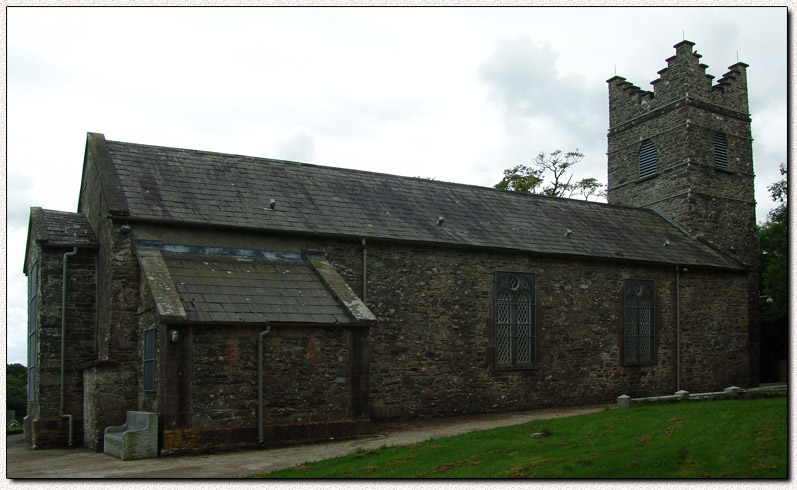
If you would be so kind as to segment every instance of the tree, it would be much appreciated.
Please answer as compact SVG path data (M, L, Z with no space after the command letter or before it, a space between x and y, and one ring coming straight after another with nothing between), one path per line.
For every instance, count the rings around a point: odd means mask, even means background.
M543 171L523 165L518 165L504 171L504 178L497 184L494 187L498 189L526 193L537 193L536 190L543 180L540 176Z
M541 194L554 197L565 197L569 198L580 195L587 200L592 196L601 197L605 195L602 189L602 184L594 178L586 178L573 183L573 175L569 173L572 166L584 159L584 155L577 149L566 153L559 150L550 153L540 152L534 159L532 166L520 165L505 170L503 179L493 187L499 189L525 193ZM548 185L542 186L548 177Z
M27 371L25 367L20 364L16 363L7 366L7 373L6 377L7 385L6 394L7 406L7 410L14 410L16 419L21 420L26 416L27 406L27 385L26 381Z
M778 205L768 214L767 221L757 228L757 239L759 251L759 277L762 300L760 304L760 335L762 360L785 360L788 355L788 306L789 302L788 287L788 218L787 195L787 167L781 163L781 180L768 187L772 198Z
M7 364L7 376L12 376L24 379L27 372L27 368L19 363L12 364Z

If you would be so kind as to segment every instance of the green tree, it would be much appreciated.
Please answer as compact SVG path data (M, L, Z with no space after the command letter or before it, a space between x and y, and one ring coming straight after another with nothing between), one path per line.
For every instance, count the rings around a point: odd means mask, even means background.
M520 165L504 170L504 178L493 187L499 189L525 193L541 194L553 197L568 197L581 196L588 200L591 196L600 197L605 195L602 189L602 185L596 178L586 178L573 183L571 168L585 157L582 153L577 149L565 153L560 150L556 150L548 154L541 152L536 156L530 166Z
M780 169L782 179L768 187L772 198L777 205L768 215L766 222L757 228L757 237L759 252L759 276L762 299L760 303L761 355L763 361L786 360L788 355L788 306L789 302L788 287L788 217L787 194L787 167L782 163Z
M6 392L7 406L7 410L14 410L17 420L21 420L26 416L27 406L27 382L26 384L27 369L19 363L7 365L7 388Z

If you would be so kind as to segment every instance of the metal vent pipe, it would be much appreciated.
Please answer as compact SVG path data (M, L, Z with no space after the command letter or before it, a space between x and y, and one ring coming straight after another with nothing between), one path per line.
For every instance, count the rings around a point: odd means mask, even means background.
M263 402L264 394L263 371L263 346L264 338L270 331L270 326L267 326L265 330L259 333L258 338L258 441L259 445L263 445L264 441L264 425Z
M60 374L60 400L59 417L64 417L68 419L68 443L69 447L73 447L73 418L71 414L65 414L65 367L66 345L66 314L67 292L67 266L69 257L74 256L78 253L78 248L74 246L73 251L65 253L63 257L62 293L61 330Z

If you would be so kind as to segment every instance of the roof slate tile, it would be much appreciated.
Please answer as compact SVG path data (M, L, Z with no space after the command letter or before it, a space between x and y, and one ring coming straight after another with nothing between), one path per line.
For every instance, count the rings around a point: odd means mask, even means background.
M335 324L350 324L354 321L346 314L346 310L335 298L308 264L301 260L287 261L165 252L163 256L186 312L186 320L194 322L244 323L289 322Z
M685 235L652 210L613 206L606 204L515 193L482 187L244 156L106 141L122 186L122 193L132 217L171 222L182 220L216 226L233 226L262 230L506 249L548 254L642 261L667 264L696 265L741 269L740 263ZM268 208L271 199L277 200L275 209ZM446 218L442 225L436 224L439 216ZM670 241L670 247L662 247L666 240Z
M35 239L49 246L71 246L95 248L98 246L98 240L85 214L50 210L39 208L31 208L31 220L41 221L41 223L34 223L31 230L41 230L41 236L34 236Z

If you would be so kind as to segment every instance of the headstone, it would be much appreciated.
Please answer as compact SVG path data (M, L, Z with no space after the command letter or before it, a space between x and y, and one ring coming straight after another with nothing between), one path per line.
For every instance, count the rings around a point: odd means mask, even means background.
M622 395L618 397L618 408L630 408L631 406L631 397L627 395Z

